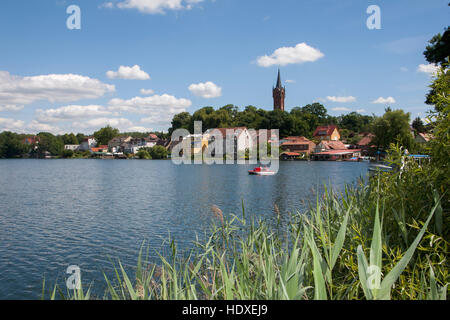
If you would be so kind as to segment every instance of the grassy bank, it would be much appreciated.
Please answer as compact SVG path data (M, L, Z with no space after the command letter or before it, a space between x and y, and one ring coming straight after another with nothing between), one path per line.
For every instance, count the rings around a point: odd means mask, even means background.
M197 241L189 254L178 252L176 243L172 243L169 254L159 255L161 261L155 265L148 262L148 248L144 246L139 254L138 264L133 273L126 272L118 260L114 278L104 277L107 288L104 299L289 299L345 299L446 299L448 277L448 219L443 201L448 201L435 189L429 192L434 186L419 185L416 180L412 186L411 175L420 180L429 174L430 166L419 167L412 162L406 171L384 174L359 187L346 189L343 194L336 194L328 190L305 212L287 214L277 211L276 224L260 220L247 221L244 209L242 215L226 218L217 206L212 209L216 222L211 228L210 234L206 241ZM92 299L90 287L72 292L53 286L50 292L43 290L43 297L53 299Z

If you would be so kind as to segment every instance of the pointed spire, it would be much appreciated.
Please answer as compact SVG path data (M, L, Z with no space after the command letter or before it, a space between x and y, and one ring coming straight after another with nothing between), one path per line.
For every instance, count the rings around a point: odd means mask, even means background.
M278 68L278 76L276 88L281 89L282 89L281 77L280 72L280 68Z

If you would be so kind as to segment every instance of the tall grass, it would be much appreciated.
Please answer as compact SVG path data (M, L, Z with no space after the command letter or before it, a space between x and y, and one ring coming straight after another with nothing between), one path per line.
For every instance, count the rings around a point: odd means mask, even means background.
M235 215L226 218L216 206L212 211L218 222L212 225L209 236L203 241L195 241L192 249L188 254L179 252L173 242L169 255L159 255L159 264L149 263L149 250L142 247L135 272L130 276L119 261L114 269L114 277L103 276L107 286L105 299L160 300L289 300L396 299L446 299L448 276L446 270L446 240L427 231L431 221L441 207L440 198L436 197L425 221L407 225L401 217L409 214L400 209L396 212L398 229L403 231L402 244L394 244L385 230L392 230L392 226L385 227L383 221L386 216L392 215L391 208L384 206L380 198L373 199L371 187L362 185L358 188L348 188L340 196L326 189L324 196L305 212L300 212L283 217L278 209L276 225L260 219L247 221L244 208L242 218ZM90 298L90 291L86 294L79 290L58 297L56 285L48 298L81 299ZM439 247L429 251L423 251L424 241L428 242L427 237L434 237L431 246L437 243ZM431 262L430 255L441 255L441 264Z

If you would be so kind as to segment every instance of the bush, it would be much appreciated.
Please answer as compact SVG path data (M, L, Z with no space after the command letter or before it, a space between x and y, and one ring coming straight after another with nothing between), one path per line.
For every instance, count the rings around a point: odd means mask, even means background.
M63 150L62 155L63 158L72 158L74 156L74 152L71 150L65 150L67 149Z
M166 159L168 155L168 152L166 148L162 146L158 146L158 145L150 149L150 154L153 160L154 159Z
M148 151L144 149L140 149L137 154L138 158L141 159L149 160L153 158L152 157Z

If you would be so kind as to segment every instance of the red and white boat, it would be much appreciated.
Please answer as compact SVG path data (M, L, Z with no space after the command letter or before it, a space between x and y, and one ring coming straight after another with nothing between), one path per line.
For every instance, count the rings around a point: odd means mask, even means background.
M266 176L273 175L276 173L273 171L269 170L269 168L265 167L257 167L252 170L248 171L250 175L259 175Z

